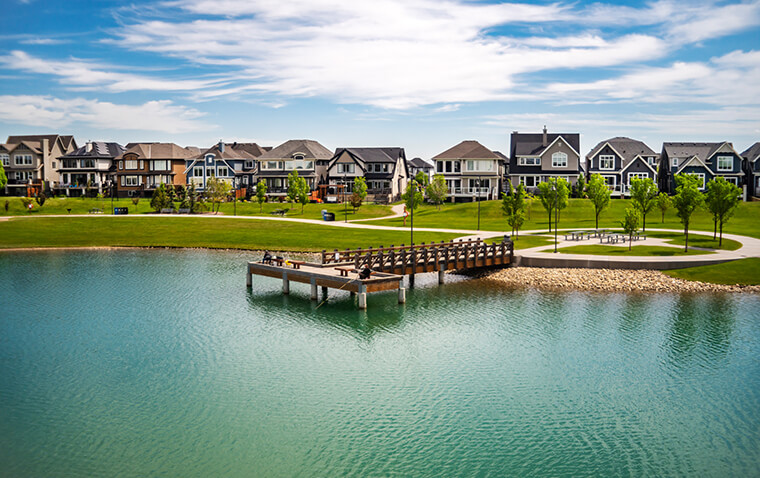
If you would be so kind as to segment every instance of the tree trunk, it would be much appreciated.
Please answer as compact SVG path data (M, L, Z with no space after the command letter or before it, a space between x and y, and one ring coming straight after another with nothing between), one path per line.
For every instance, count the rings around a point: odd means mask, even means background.
M596 210L595 215L595 229L598 229L598 217L600 213L600 211L598 210Z
M632 233L630 233L629 236L629 253L632 249Z
M687 252L688 250L688 227L689 226L685 225L685 250L683 251Z
M642 232L645 232L646 228L646 213L642 213L643 222L642 227Z
M720 230L719 249L722 245L722 230L723 222L721 219L720 224Z
M713 239L714 241L717 237L717 227L718 219L716 218L714 218L714 235Z
M549 232L552 232L552 212L550 208L548 212L549 218Z

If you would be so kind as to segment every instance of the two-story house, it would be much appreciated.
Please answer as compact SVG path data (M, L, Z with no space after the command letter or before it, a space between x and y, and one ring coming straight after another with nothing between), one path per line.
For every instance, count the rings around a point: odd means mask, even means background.
M511 141L509 163L509 177L513 187L522 184L529 190L534 190L540 182L546 182L549 178L558 177L564 178L571 185L575 185L582 171L580 160L580 133L549 133L544 125L542 133L520 133L515 131L511 135Z
M649 178L657 183L657 163L660 156L642 141L624 137L615 137L600 142L587 154L585 169L587 175L599 174L605 179L612 192L613 196L624 196L629 194L631 180L635 178Z
M150 197L160 184L186 185L185 171L187 159L197 156L198 152L179 146L173 143L129 143L124 152L115 158L115 197Z
M122 154L126 150L120 144L113 142L88 141L85 145L65 155L58 157L58 179L53 188L57 193L65 194L69 196L80 196L88 194L103 194L112 183L114 170L114 159Z
M683 173L694 174L701 178L700 190L705 190L707 182L717 176L721 176L740 187L744 186L745 175L742 169L742 156L737 153L730 142L704 143L678 142L664 142L659 164L659 182L660 190L673 195L676 190L675 175Z
M57 157L75 150L77 146L73 136L49 135L28 135L26 136L9 136L5 144L0 144L0 161L3 165L8 181L4 193L11 195L29 195L40 190L44 182L45 189L48 194L57 178Z
M349 194L353 192L354 179L361 176L365 178L367 186L367 200L385 203L397 200L403 192L410 176L404 148L395 147L376 148L337 148L327 167L327 186L328 192L323 198L329 202L332 194Z
M259 167L257 180L265 180L267 187L267 195L276 198L283 198L287 195L288 183L288 175L294 170L298 172L299 176L305 178L310 191L314 190L320 182L325 183L327 179L327 169L329 162L333 157L333 153L318 142L313 140L302 139L298 140L289 140L258 157Z
M435 173L443 175L449 191L449 196L452 202L467 202L478 200L498 199L501 191L504 172L505 160L503 155L487 148L475 140L467 140L431 158L435 165Z
M744 171L746 175L746 179L745 183L748 189L748 197L753 196L760 197L760 142L756 142L742 153L744 164Z
M428 180L432 180L434 174L435 166L432 164L418 157L416 157L409 161L408 160L409 171L410 177L414 178L420 171L427 176Z
M193 157L189 158L185 161L185 168L183 172L186 176L187 185L193 184L197 191L204 191L209 178L214 177L229 183L231 188L236 191L242 190L240 195L245 194L249 187L255 184L256 175L258 168L257 158L254 154L259 147L253 143L225 143L221 141L212 147Z

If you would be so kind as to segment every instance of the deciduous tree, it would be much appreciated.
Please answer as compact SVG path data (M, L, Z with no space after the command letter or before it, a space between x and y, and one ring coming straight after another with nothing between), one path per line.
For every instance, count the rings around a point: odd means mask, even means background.
M629 251L631 250L632 244L632 237L634 233L638 230L639 220L639 212L634 208L628 207L630 208L626 208L624 217L620 224L624 232L629 235Z
M506 215L508 224L511 228L512 235L516 237L519 235L519 229L523 224L525 219L526 201L526 194L524 186L521 184L514 188L508 183L508 192L503 194L502 199L502 212Z
M552 229L552 214L554 213L558 223L559 215L559 211L563 209L568 205L569 191L569 185L564 178L553 177L546 182L540 182L538 186L540 202L549 215L549 233ZM556 230L557 224L554 225Z
M442 204L447 200L448 188L446 184L444 176L437 173L433 178L432 183L427 187L426 192L429 200L432 204L436 205L439 212Z
M354 185L353 190L355 191L352 193L358 195L358 205L354 206L354 200L351 201L355 211L359 207L360 207L362 202L366 199L367 193L368 187L367 189L366 178L359 176L354 179Z
M3 167L2 162L0 162L0 189L2 189L6 187L8 181L7 178L5 171Z
M587 196L594 206L595 216L595 229L599 228L598 222L601 212L609 205L611 193L604 178L600 174L595 174L591 176L586 187Z
M206 182L205 194L212 204L212 212L218 213L221 203L230 195L230 184L223 180L219 179L212 175Z
M646 215L655 207L658 189L652 178L632 178L631 183L630 194L631 200L634 206L642 215L642 230L646 232Z
M719 246L722 246L722 231L724 223L728 221L735 211L740 201L741 188L732 183L727 181L722 177L717 177L708 182L707 187L707 192L705 196L705 204L709 212L713 215L714 225L714 239L719 225L720 233Z
M263 203L265 202L267 189L266 183L264 179L261 179L256 186L256 195L257 201L260 206L260 212L264 211L263 210Z
M666 212L671 206L671 200L668 194L661 192L657 197L656 201L657 205L661 212L661 223L664 223L664 217Z
M704 196L699 190L701 178L692 174L676 174L675 179L677 185L676 194L672 199L673 205L676 210L676 214L680 219L684 226L685 242L685 251L688 251L688 234L691 216L696 209L703 205L704 201Z
M421 191L419 186L415 180L407 182L407 186L405 191L402 195L402 199L403 199L408 210L414 210L421 204L424 199L423 193Z

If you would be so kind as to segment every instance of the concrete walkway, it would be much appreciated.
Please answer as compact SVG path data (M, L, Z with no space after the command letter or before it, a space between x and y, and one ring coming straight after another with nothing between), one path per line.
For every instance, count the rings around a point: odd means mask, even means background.
M752 257L760 257L760 239L733 234L724 233L722 237L740 242L743 246L735 251L720 250L713 253L688 256L626 256L622 257L598 255L562 254L560 248L583 244L596 244L593 238L589 241L564 241L564 232L577 229L564 229L559 231L560 239L558 246L559 252L541 252L554 247L550 244L515 251L516 264L529 266L552 267L634 268L663 269L690 267L699 265L712 264ZM104 215L42 215L33 217L89 217L94 219L106 217L115 218L170 218L178 220L201 217L211 219L262 220L310 224L351 229L364 229L394 231L408 231L408 228L367 224L363 224L359 221L346 222L334 221L329 222L313 219L261 216L193 215L177 215L140 214L120 216ZM414 228L420 232L436 232L462 235L461 239L486 239L499 238L511 233L507 231L482 231L447 228ZM663 239L649 238L636 242L635 245L644 245L678 247L671 244L665 244ZM372 218L371 220L399 217L403 211L403 205L397 205L392 208L394 215L383 218ZM522 230L519 235L538 234L550 236L545 230ZM682 233L682 230L660 229L649 229L649 231ZM709 235L708 231L694 231L690 234ZM15 216L26 219L26 216ZM625 244L620 247L629 247Z

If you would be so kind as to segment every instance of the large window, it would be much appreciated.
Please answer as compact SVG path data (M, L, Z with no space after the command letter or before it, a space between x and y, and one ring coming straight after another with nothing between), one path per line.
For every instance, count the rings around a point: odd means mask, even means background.
M81 159L80 162L80 167L83 168L94 168L95 166L95 160L90 158L86 159Z
M733 168L733 156L717 156L717 171L731 171Z
M635 178L641 179L645 179L649 177L648 173L644 172L631 172L629 173L628 174L628 184L630 185L632 180Z
M518 164L524 166L536 166L541 164L541 160L540 157L520 157L518 160Z
M557 152L552 154L552 167L558 168L562 168L567 167L568 162L567 159L567 154L563 152Z
M63 168L76 168L78 163L76 159L64 159L63 161L62 159L62 164Z
M22 155L15 155L14 158L15 165L32 165L32 155L26 154Z
M526 187L536 187L539 182L539 178L536 176L520 176L520 184L521 184Z
M2 164L5 166L9 166L10 165L10 161L9 154L0 154L0 160L2 160Z
M195 166L193 169L193 177L203 177L203 167L201 166Z
M487 161L479 160L466 160L466 171L474 172L481 171L493 171L493 167L494 163L492 160L485 160Z
M138 161L136 160L125 160L125 169L130 170L134 170L138 168Z
M291 161L285 161L284 167L287 171L308 169L313 169L313 161L300 159L298 159Z
M736 177L724 177L725 180L735 185L738 185L738 178Z
M217 176L220 177L228 177L229 175L228 168L225 166L218 166L217 169Z
M355 166L353 163L349 164L343 164L339 163L337 166L337 173L340 174L353 174L355 171Z
M30 171L17 171L16 174L16 180L25 181L32 179L32 172Z
M122 176L122 184L123 186L134 187L139 185L139 176Z
M612 155L599 155L599 170L614 170L615 157Z
M150 170L153 171L167 171L171 168L169 160L151 160L150 163Z

